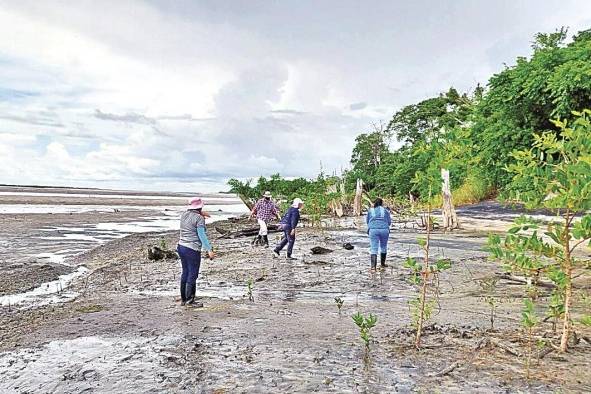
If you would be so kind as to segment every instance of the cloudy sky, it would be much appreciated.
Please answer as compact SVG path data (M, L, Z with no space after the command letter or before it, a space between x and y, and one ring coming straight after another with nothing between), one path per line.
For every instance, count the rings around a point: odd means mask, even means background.
M100 0L52 1L0 0L0 183L88 186L132 189L206 191L224 190L228 177L247 178L279 172L286 176L314 176L322 166L327 173L347 166L356 134L369 130L372 122L387 120L399 108L452 87L469 91L521 55L528 55L533 34L540 31L549 32L566 25L571 33L591 27L591 2L586 0L504 1L449 0L379 1L166 1Z

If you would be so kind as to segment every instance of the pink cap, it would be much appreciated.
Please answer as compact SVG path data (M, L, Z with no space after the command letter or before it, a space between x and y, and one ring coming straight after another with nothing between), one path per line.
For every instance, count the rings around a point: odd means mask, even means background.
M188 205L187 209L199 209L203 208L204 204L203 200L199 197L194 197L189 200L189 207Z

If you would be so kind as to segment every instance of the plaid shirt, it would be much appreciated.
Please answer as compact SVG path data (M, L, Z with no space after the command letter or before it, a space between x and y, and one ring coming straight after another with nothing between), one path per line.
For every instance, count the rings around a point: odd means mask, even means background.
M265 198L258 200L253 210L256 212L256 218L267 222L276 217L278 213L278 207L271 200L267 200Z

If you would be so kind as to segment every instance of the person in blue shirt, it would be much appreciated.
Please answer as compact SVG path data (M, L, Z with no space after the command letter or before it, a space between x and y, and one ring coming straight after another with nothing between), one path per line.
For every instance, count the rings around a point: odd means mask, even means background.
M376 270L377 266L377 255L379 249L380 257L381 267L386 267L387 245L390 232L391 218L389 210L383 207L383 201L381 198L377 198L374 202L373 207L369 209L366 218L368 229L368 233L370 240L371 270Z
M288 244L287 253L287 259L293 259L292 255L295 239L296 232L295 231L300 219L300 210L304 204L300 198L295 198L292 205L280 221L280 226L284 232L284 236L280 242L273 251L275 258L280 256L280 251Z

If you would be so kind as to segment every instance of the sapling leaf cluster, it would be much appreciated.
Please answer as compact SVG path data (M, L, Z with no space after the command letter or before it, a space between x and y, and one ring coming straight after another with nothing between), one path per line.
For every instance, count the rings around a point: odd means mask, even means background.
M344 300L340 297L335 297L334 299L337 307L338 309L339 315L341 314L341 310L344 303Z
M573 305L576 299L573 289L573 279L576 271L590 271L589 259L578 258L574 251L583 244L591 245L591 191L591 110L585 110L581 113L573 113L577 118L570 126L564 121L557 120L553 121L559 132L544 132L533 136L534 141L531 149L513 152L514 163L506 168L513 176L511 184L513 198L524 203L527 208L544 208L553 211L560 220L544 225L524 216L517 219L505 236L491 235L489 239L489 250L493 258L501 261L507 271L520 273L528 279L529 290L537 289L536 284L543 278L549 279L555 286L548 303L548 315L554 318L554 324L562 320L560 351L566 352L574 323L582 321L572 318Z
M370 352L371 330L376 325L377 321L377 317L371 313L366 317L359 312L358 312L351 317L359 329L359 333L360 337L364 343L365 347L365 357L367 361L369 358Z

